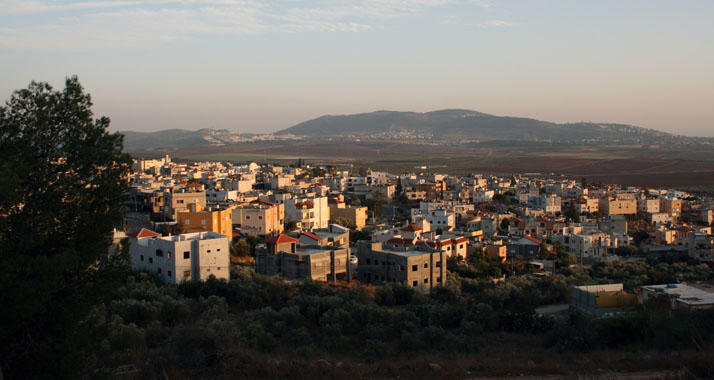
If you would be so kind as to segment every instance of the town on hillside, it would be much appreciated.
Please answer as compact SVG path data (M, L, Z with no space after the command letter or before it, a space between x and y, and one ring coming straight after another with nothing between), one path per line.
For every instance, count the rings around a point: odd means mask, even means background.
M180 283L187 280L230 279L230 267L238 265L251 267L258 273L293 281L312 280L343 287L357 283L379 287L398 283L425 294L447 283L449 272L462 277L486 278L495 283L518 277L545 277L574 272L574 268L599 266L623 262L638 263L650 258L686 260L692 267L711 266L714 259L714 199L673 189L628 187L527 174L502 177L473 174L459 176L440 174L378 172L363 168L341 169L331 165L307 165L301 160L290 166L251 163L238 165L218 162L176 163L167 156L161 159L135 160L125 230L115 232L115 243L128 238L133 269L150 272L166 283ZM610 279L575 285L564 306L542 309L544 313L563 313L574 310L598 317L620 315L656 296L667 296L673 309L714 307L714 286L694 275L680 272L661 277L662 283L644 283L625 277L617 284Z

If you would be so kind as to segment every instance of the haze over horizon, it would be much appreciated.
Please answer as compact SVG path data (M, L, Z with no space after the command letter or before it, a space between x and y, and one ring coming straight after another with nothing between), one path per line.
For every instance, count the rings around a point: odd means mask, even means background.
M152 131L175 128L194 130L202 128L226 129L238 132L271 133L323 115L353 114L384 110L426 112L449 108L463 108L495 115L525 117L561 123L585 121L629 124L684 135L714 136L714 1L704 0L683 3L662 0L574 2L564 0L543 2L478 0L286 0L266 2L247 0L108 0L95 2L64 0L0 0L0 70L0 98L4 104L14 90L25 88L31 80L45 81L60 89L66 76L76 75L93 98L95 115L110 116L113 130Z

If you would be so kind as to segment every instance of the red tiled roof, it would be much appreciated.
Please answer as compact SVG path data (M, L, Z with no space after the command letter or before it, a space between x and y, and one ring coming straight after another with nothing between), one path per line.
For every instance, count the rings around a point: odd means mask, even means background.
M265 240L265 243L270 244L294 243L298 242L298 240L289 236L282 234L281 234L277 236L274 236Z
M275 205L275 203L259 199L257 199L250 202L252 204L258 203L273 206Z
M401 229L401 231L421 231L422 229L421 227L413 225L409 225Z
M531 235L527 235L523 237L523 238L527 239L540 245L541 243L542 245L542 241L534 238L535 237L529 236Z
M302 232L301 235L303 235L308 236L308 237L318 241L322 240L319 236L311 232L307 231L306 232Z
M295 205L297 207L302 207L304 206L310 208L314 207L314 203L308 200L309 201L300 202L296 202Z
M137 239L141 238L152 237L157 237L162 235L142 227L141 229L128 234L128 236L137 238Z
M468 242L468 239L464 237L458 237L460 238L452 239L452 240L455 244L459 243Z
M340 204L345 203L344 201L337 199L333 198L329 198L328 200L328 204Z
M191 183L187 185L187 187L192 188L198 188L202 186L203 185L201 185L197 183Z

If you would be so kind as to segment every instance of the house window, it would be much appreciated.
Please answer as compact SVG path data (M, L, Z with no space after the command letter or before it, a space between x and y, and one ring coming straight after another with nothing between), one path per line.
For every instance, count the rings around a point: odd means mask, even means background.
M369 258L366 259L366 264L369 265L371 263Z
M262 216L258 216L258 219L261 220L262 220Z
M399 265L399 271L404 271L405 269L404 265Z
M424 263L424 268L427 269L428 267L428 263Z
M417 271L418 269L418 265L412 265L412 271Z
M144 262L142 261L144 261L144 256L142 255L140 255L140 261Z
M441 268L441 262L439 261L435 263L436 268Z
M246 215L246 220L250 220L250 216L248 215Z
M167 259L171 259L171 251L167 251Z
M158 257L162 257L163 255L163 251L159 249L157 249L156 252L156 256Z
M207 224L205 219L202 220L202 225L205 226Z
M437 283L441 283L441 278L439 277L437 277L436 280Z
M218 252L220 252L220 249L215 250Z
M167 276L170 277L172 276L172 271L170 270L167 271Z
M188 270L184 271L184 275L183 273L184 278L187 278L191 276L191 274L190 270Z
M149 263L153 263L153 258L151 257L149 257Z
M184 259L190 259L190 251L185 251L183 254Z
M429 281L428 278L424 278L424 283L427 284L428 284Z
M162 268L159 267L158 269L158 273L161 274L162 272Z
M418 281L413 281L413 287L414 287L418 286Z
M190 219L186 219L185 222L186 225L189 225L190 223Z

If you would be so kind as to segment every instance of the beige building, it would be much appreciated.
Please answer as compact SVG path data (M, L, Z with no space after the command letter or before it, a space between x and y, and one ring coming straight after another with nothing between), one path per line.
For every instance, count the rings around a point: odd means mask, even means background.
M368 208L364 207L346 206L344 201L337 199L329 199L328 201L330 220L332 222L336 222L338 218L344 219L354 225L357 230L362 229L366 224L368 218L367 214Z
M426 292L439 285L445 283L447 276L446 262L447 256L445 252L423 246L418 249L406 246L400 249L384 249L382 243L377 243L365 241L360 241L357 245L357 249L359 280L365 283L380 285L388 283L398 283L405 284L419 291Z
M334 281L342 274L349 282L350 276L350 248L344 248L301 245L298 240L285 235L278 235L265 240L265 246L256 248L256 272L272 276L277 275L290 280Z
M486 257L490 260L494 260L504 262L507 260L507 245L498 245L488 244L485 249Z
M194 203L189 205L188 209L178 213L177 221L183 232L187 233L194 232L200 232L211 231L231 238L232 234L232 209L215 210L207 209L198 204Z
M660 204L661 212L670 214L672 216L677 217L681 215L682 207L682 201L678 199L663 199Z
M601 198L599 201L599 212L603 215L633 215L637 214L637 201L634 199L619 199Z
M298 238L300 244L305 245L329 246L345 248L349 248L349 229L343 227L332 223L328 229L321 229L310 231L303 231L299 233Z
M242 204L235 206L232 210L232 218L233 224L240 228L242 233L256 235L270 235L283 233L284 227L284 205L261 200L256 200L249 203Z
M155 274L163 281L167 283L177 283L190 280L206 280L212 275L220 279L229 279L229 269L230 265L229 252L229 238L214 232L203 232L183 234L163 237L153 231L142 229L129 234L131 263L134 269L147 271Z
M202 191L174 191L168 189L163 192L163 213L165 217L173 220L177 220L178 214L180 212L188 210L188 204L197 204L202 207L206 207L206 194Z

